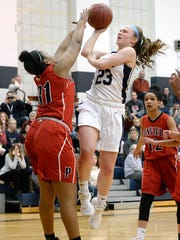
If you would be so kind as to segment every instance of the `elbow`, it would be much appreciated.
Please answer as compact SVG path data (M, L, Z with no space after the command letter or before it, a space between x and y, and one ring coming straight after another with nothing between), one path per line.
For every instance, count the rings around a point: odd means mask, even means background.
M81 55L86 58L88 57L89 53L89 52L83 49L81 52Z
M113 66L109 66L102 58L102 60L98 60L96 68L101 69L99 70L103 70L111 68Z

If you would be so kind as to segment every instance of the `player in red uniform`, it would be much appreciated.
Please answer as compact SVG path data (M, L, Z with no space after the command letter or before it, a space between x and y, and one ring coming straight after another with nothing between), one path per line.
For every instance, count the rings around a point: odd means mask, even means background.
M89 12L84 9L75 29L69 33L60 45L55 53L54 57L50 57L46 53L36 50L30 52L24 51L19 55L19 60L23 62L25 70L31 74L36 75L34 79L37 86L39 101L36 120L32 124L27 136L25 145L33 166L35 172L38 176L40 188L40 201L39 206L40 216L46 240L58 240L54 233L54 204L55 196L57 196L61 207L61 216L67 232L69 239L74 240L81 240L80 236L76 208L76 162L70 135L72 128L72 118L74 107L74 101L75 91L74 83L68 74L78 55L81 47L84 30L88 17Z
M172 196L177 186L176 176L177 178L177 157L178 153L176 147L169 148L165 146L156 146L149 144L151 140L155 139L159 140L163 140L163 130L171 130L177 132L176 125L174 119L170 116L166 114L161 112L159 108L162 97L161 93L151 89L145 95L144 101L147 112L147 115L143 116L141 120L141 138L139 139L137 147L134 154L136 157L140 155L142 151L142 147L146 142L144 153L144 157L145 157L143 170L142 185L142 193L139 211L139 217L137 235L133 240L144 240L145 232L146 227L149 219L149 214L150 208L155 196L159 196L165 193L167 187ZM177 215L178 229L180 229L180 206L177 201ZM146 140L149 139L149 142Z

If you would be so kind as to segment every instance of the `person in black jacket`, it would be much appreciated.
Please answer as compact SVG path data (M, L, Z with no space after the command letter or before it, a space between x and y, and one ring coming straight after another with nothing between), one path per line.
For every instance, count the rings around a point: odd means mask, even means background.
M8 91L6 95L6 98L4 102L2 104L1 102L0 110L1 112L5 112L8 116L9 118L13 118L16 119L18 128L21 127L24 121L28 120L28 114L26 110L26 104L21 100L16 98L16 96L12 91Z

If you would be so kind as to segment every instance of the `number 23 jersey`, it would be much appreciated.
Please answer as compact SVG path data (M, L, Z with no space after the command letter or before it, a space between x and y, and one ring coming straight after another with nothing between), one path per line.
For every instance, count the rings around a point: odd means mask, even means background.
M154 120L151 120L148 115L143 116L142 119L142 129L141 129L143 138L144 137L147 137L158 140L163 140L163 130L169 130L167 122L169 117L170 117L168 114L162 113ZM146 144L144 154L146 160L151 160L164 157L168 155L177 155L177 148L175 147L155 146L150 145L152 144Z
M116 66L115 66L108 69L100 70L101 69L96 69L96 70L90 90L87 91L87 98L88 96L96 102L100 100L106 102L111 103L112 107L113 105L117 106L117 104L120 104L125 102L126 94L126 92L130 78L132 71L133 70L126 65L124 64ZM110 56L110 54L108 54L101 57L103 59L104 57L104 59Z

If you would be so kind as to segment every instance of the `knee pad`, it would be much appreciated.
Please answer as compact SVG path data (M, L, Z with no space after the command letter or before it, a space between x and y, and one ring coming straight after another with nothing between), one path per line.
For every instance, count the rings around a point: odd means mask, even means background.
M143 193L141 199L139 211L139 220L149 221L147 220L149 220L149 216L150 208L154 199L154 196L149 194Z

